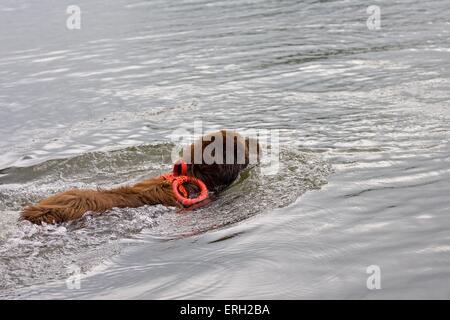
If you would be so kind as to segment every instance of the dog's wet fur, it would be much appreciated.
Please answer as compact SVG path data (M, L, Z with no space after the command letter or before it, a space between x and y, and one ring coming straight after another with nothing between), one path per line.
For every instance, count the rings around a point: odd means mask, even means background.
M101 189L94 190L80 189L74 189L51 196L34 205L30 205L24 208L21 213L21 219L39 224L43 222L51 224L78 219L88 212L99 214L116 207L121 208L127 207L134 208L146 205L180 206L173 193L171 183L161 177L155 177L140 182L134 185L115 188L107 190ZM211 193L217 194L234 182L241 172L250 164L252 148L249 139L245 138L233 131L222 130L203 137L190 146L184 153L183 157L187 164L187 175L196 177L204 182ZM223 161L205 161L202 156L196 158L199 149L203 153L218 137L223 139L222 157ZM195 194L196 188L188 185L189 194ZM259 161L259 147L257 143L256 157ZM227 142L233 142L233 147L226 146ZM234 152L231 156L227 153Z

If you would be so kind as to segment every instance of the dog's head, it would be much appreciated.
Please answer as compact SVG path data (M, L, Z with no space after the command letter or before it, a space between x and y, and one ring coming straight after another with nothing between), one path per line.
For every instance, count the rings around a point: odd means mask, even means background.
M200 139L191 145L184 152L183 159L187 164L187 174L195 177L203 181L211 192L219 192L229 186L248 165L259 161L260 149L257 140L245 138L236 132L226 130L222 130L204 136Z

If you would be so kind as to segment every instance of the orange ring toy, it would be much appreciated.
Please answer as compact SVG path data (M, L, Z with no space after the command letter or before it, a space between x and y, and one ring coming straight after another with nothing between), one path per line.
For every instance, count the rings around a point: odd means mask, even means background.
M186 207L191 206L204 200L208 197L208 190L204 182L194 177L186 176L177 176L172 183L172 189L176 199L179 202ZM189 198L180 194L179 189L186 183L190 183L195 185L200 188L200 195L195 198Z
M174 165L172 173L165 174L161 176L163 179L167 180L172 183L172 190L177 201L186 207L191 206L204 200L208 197L209 193L208 189L204 182L199 179L187 175L187 164L182 160L178 160ZM188 192L184 186L185 183L195 184L200 190L200 195L195 198L189 198Z
M187 165L185 161L183 160L179 160L174 164L173 169L173 174L175 177L180 176L187 176Z

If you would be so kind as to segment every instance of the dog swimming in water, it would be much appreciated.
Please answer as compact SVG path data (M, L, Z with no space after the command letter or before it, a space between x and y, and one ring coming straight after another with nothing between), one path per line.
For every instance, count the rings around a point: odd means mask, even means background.
M86 213L101 214L113 208L134 208L146 205L160 205L175 207L188 207L204 202L208 197L218 194L234 182L241 172L251 163L259 161L259 145L256 140L245 138L233 131L223 130L206 135L192 144L183 153L183 157L174 166L173 173L147 179L130 186L123 186L111 189L72 189L49 197L34 205L26 206L21 213L21 220L27 220L36 224L46 223L50 224L79 219Z

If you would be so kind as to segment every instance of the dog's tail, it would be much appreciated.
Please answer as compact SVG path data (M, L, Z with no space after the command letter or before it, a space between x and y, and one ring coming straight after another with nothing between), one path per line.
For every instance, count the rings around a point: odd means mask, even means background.
M43 222L48 223L57 223L65 221L77 219L83 216L87 211L100 212L105 211L114 205L103 195L101 191L89 190L80 190L74 189L47 198L35 205L31 205L26 207L22 210L21 217L22 220L28 220L33 223L40 224Z
M62 222L70 219L68 218L69 214L67 213L67 209L61 206L51 205L42 205L38 204L36 205L32 205L26 207L22 210L20 220L27 220L33 223L37 224L41 224L44 222L49 224Z
M93 190L75 189L60 193L43 200L37 204L28 206L23 209L21 215L21 220L27 220L33 223L40 224L44 222L49 224L62 222L81 218L86 212L98 213L102 213L116 207L122 208L127 206L132 208L147 205L162 204L175 207L177 203L172 191L170 183L159 178L157 179L149 179L130 187L121 187L109 190Z

